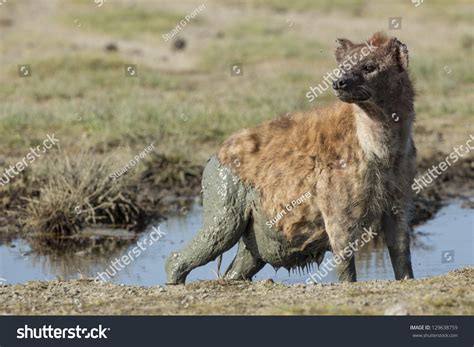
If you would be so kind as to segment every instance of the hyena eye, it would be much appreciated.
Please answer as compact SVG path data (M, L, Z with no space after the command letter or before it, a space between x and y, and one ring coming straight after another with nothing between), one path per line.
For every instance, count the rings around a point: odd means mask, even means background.
M362 69L365 73L370 73L376 70L376 65L372 64L367 64L363 66Z

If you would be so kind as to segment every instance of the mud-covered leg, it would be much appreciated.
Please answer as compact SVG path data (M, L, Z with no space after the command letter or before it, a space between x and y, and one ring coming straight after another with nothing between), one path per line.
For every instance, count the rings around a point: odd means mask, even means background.
M228 279L245 280L251 280L254 275L264 267L265 263L260 258L254 257L250 251L245 244L245 242L241 239L239 243L237 254L227 270L224 277Z
M184 283L186 278L190 271L213 260L236 244L246 229L250 209L246 202L246 189L242 183L228 168L221 166L215 156L210 159L203 173L203 227L183 250L170 255L166 262L167 284L174 284Z
M392 212L385 213L382 219L382 226L385 236L386 243L388 248L396 280L414 278L411 262L410 245L410 240L408 222L406 221L405 214L400 213L396 215Z

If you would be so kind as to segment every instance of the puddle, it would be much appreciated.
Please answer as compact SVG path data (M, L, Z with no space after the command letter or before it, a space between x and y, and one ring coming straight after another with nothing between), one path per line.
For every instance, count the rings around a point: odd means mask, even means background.
M473 265L474 210L461 208L459 203L453 202L439 212L435 218L416 229L416 237L412 241L412 260L415 277L427 277L442 274L459 267ZM106 255L80 255L54 256L31 254L29 244L20 238L11 243L0 245L0 283L21 283L33 280L72 279L82 277L96 277L98 272L105 272L107 268L112 273L111 262L130 252L137 246L137 241ZM150 286L165 283L164 260L171 252L180 249L195 233L201 225L201 207L196 205L184 216L171 217L159 225L160 231L165 234L151 245L150 240L153 226L139 236L138 241L142 241L143 250L129 265L118 271L111 281L124 284ZM382 241L369 243L357 253L356 258L358 280L383 279L394 279L388 252ZM290 274L284 268L277 271L267 264L254 278L258 280L270 278L277 282L290 283L304 283L308 277L307 273L294 272ZM188 277L188 281L216 279L217 275L217 262L213 262L194 270ZM232 260L236 247L224 255L221 271L225 270ZM324 282L333 282L338 281L334 270L324 278ZM326 258L333 256L328 252Z

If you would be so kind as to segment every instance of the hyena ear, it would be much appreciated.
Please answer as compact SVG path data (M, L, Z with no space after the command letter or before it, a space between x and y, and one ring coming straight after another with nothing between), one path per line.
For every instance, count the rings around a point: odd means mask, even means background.
M337 46L335 51L335 55L337 62L338 62L342 61L344 57L347 53L354 45L350 40L342 38L337 38L339 39L336 39Z
M396 38L394 38L390 41L391 45L392 54L396 60L397 63L401 71L404 71L408 69L409 61L408 49L406 45L401 42Z

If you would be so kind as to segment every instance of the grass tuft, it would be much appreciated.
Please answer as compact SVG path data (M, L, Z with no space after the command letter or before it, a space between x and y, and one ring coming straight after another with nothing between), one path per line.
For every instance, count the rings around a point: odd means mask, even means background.
M37 187L37 191L32 193L32 197L26 198L27 204L21 214L21 222L28 230L51 233L55 236L68 236L77 232L86 225L99 224L130 228L136 225L139 219L140 211L128 187L131 179L125 176L118 180L113 181L108 177L113 171L112 163L99 157L95 154L84 151L75 156L64 154L59 152L33 172L33 185Z

